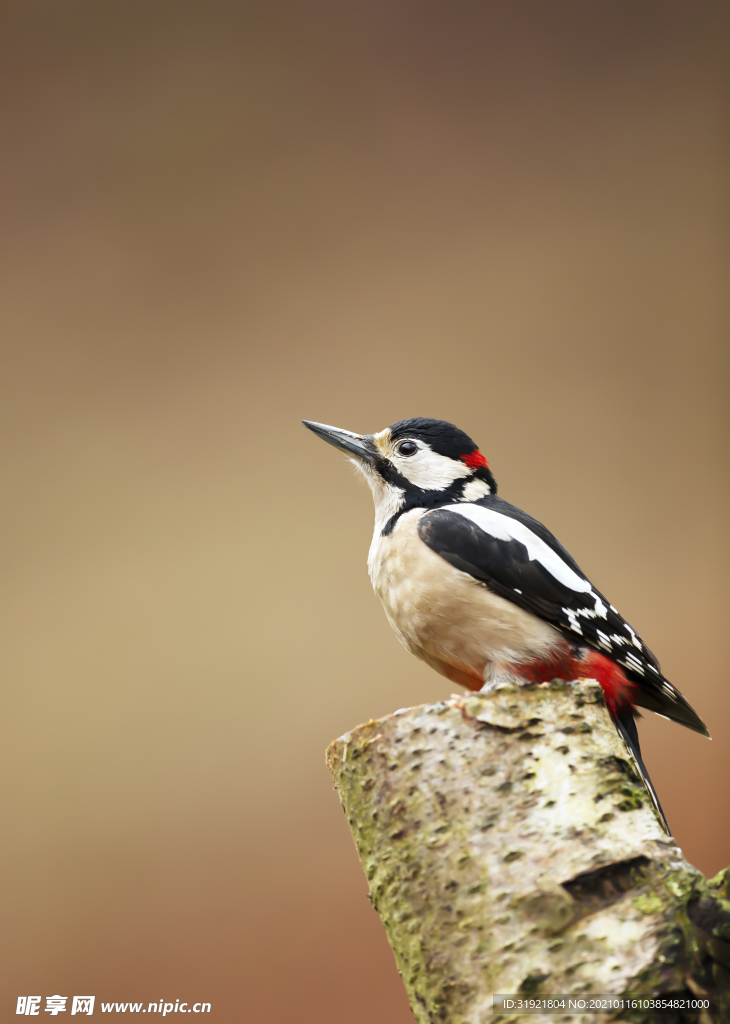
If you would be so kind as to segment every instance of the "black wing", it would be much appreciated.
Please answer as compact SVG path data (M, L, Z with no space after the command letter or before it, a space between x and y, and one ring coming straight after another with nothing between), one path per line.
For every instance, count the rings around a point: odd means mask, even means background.
M419 537L434 551L455 567L481 581L491 590L560 629L570 641L591 646L621 665L639 686L638 704L676 721L704 735L709 735L705 725L678 690L666 680L655 657L637 633L590 583L569 554L543 526L495 496L490 496L477 503L464 502L426 512L418 522Z

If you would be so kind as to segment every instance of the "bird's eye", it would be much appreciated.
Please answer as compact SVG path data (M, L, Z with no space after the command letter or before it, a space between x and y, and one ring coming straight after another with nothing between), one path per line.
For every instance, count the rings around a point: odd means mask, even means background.
M412 441L407 440L400 443L396 448L397 454L406 457L412 456L418 451L418 447L416 443Z

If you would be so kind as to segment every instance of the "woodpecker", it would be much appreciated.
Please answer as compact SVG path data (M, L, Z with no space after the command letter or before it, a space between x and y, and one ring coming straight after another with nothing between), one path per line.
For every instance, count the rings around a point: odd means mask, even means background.
M402 420L368 436L305 420L305 426L348 456L370 485L375 505L375 526L367 564L372 584L400 641L412 653L452 681L472 691L487 691L505 673L537 682L591 678L599 682L612 718L634 759L645 786L668 834L669 828L641 756L636 723L638 705L709 737L705 724L683 696L662 674L658 660L633 628L590 582L569 553L542 524L496 495L497 485L486 458L468 435L448 422L424 417Z

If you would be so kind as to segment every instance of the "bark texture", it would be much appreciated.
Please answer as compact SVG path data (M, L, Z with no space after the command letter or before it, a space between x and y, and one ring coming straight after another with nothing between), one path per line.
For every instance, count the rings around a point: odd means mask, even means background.
M674 841L665 836L625 746L611 722L599 686L591 680L536 685L503 683L488 695L469 695L410 709L364 724L332 743L326 755L369 883L371 900L385 927L417 1021L465 1024L514 1020L547 1021L710 1021L708 1016L644 1014L493 1016L493 994L709 994L730 1022L730 906L726 873L709 882L683 858Z

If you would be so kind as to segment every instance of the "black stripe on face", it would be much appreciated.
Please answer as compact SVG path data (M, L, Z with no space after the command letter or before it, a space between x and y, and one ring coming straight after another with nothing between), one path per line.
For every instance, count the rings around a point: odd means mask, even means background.
M421 489L416 487L395 470L391 463L386 460L381 460L387 464L381 468L379 463L376 467L386 482L404 491L403 505L391 518L386 524L382 531L382 535L387 535L392 532L400 516L414 508L432 509L461 500L464 483L474 479L474 476L455 480L448 488L438 491Z

